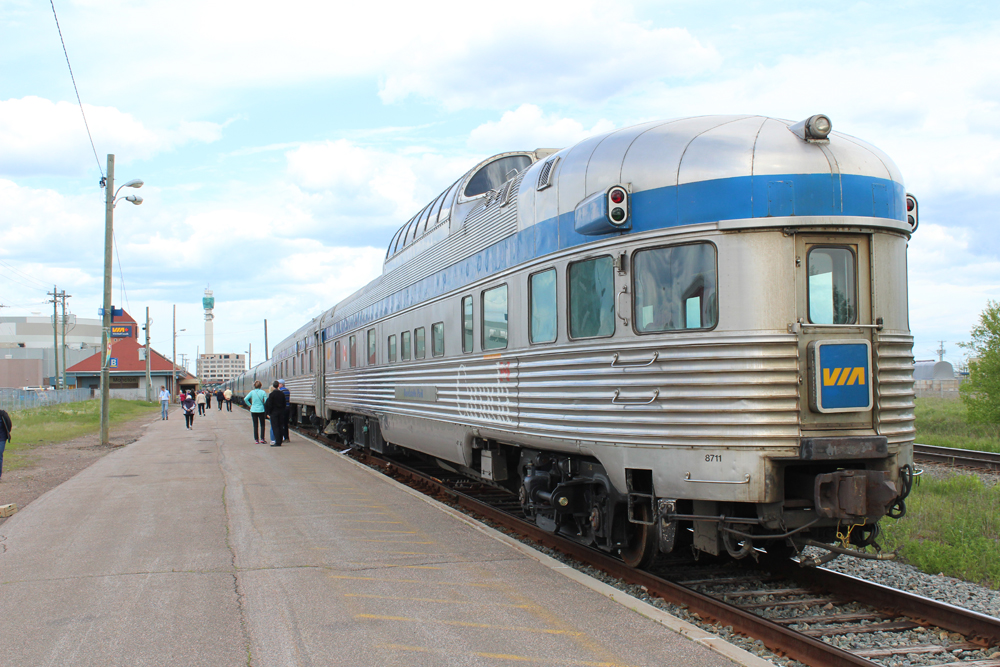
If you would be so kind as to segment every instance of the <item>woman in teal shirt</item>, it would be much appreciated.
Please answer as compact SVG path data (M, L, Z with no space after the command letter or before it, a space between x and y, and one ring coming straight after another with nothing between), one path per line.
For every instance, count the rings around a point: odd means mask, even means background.
M261 389L262 383L258 380L253 383L254 389L247 394L245 401L250 407L250 411L253 423L255 443L259 444L265 442L266 436L265 424L266 418L264 404L267 397L266 393ZM258 430L258 422L259 424L259 433Z

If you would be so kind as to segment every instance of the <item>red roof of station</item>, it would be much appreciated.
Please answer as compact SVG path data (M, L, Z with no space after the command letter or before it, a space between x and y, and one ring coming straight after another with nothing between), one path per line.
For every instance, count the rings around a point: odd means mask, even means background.
M111 357L117 359L117 366L110 369L114 372L127 372L131 371L144 373L146 368L146 362L139 357L139 350L144 347L134 338L123 338L119 339L112 339ZM99 352L66 369L67 373L101 372L101 353ZM170 360L151 349L150 354L150 371L170 371L172 367ZM183 371L179 366L177 371Z
M145 360L140 359L139 350L144 347L138 340L139 327L135 320L122 308L123 315L115 316L111 326L122 325L131 325L130 336L110 339L112 344L111 357L117 359L117 366L110 369L114 372L145 372L146 367ZM66 373L96 373L101 371L101 353L99 352L66 369ZM151 349L150 354L150 371L170 371L172 367L170 360ZM182 368L178 367L178 371L184 372Z

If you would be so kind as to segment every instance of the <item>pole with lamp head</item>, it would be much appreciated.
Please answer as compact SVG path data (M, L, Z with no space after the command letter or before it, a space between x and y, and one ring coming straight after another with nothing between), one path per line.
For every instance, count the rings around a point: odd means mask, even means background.
M111 299L113 239L113 213L118 192L123 187L141 188L143 184L142 180L134 179L114 190L114 154L107 154L107 177L101 180L101 185L105 188L106 200L105 250L104 263L104 285L102 323L101 409L101 444L106 447L109 443L110 359L111 344L110 334L112 310ZM140 196L132 194L124 198L137 206L143 201Z

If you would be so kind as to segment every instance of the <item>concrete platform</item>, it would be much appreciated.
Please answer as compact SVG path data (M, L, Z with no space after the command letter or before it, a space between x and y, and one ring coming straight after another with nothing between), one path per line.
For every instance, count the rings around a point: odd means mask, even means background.
M627 598L642 615L600 593L601 586L577 573L565 576L552 561L520 545L508 544L471 520L448 511L341 456L296 435L282 448L254 444L248 413L212 410L188 431L179 415L152 425L142 439L106 457L38 499L0 526L0 663L14 665L256 665L658 665L713 666L734 665L723 653L745 664L767 664L677 621L674 625L701 643L667 628L640 602Z

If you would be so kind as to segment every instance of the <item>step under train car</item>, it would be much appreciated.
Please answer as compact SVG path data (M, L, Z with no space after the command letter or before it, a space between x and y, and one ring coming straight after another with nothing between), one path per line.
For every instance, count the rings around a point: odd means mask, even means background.
M905 193L899 170L883 152L857 139L832 131L829 117L818 115L797 123L760 116L716 116L647 123L586 139L567 149L497 154L473 168L398 230L387 251L382 276L275 345L273 358L234 382L241 396L254 380L286 379L298 421L314 424L354 445L384 452L406 450L436 459L441 465L516 491L526 513L541 527L619 554L632 566L647 566L658 554L690 547L698 554L787 558L807 544L827 546L826 561L840 553L883 557L857 549L874 544L882 516L901 517L913 478L912 340L908 325L906 248L917 225L916 200Z

